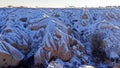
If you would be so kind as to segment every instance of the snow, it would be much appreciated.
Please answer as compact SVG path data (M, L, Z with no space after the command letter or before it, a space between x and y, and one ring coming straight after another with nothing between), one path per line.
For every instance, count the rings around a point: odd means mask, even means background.
M59 67L59 63L62 67L68 66L69 67L78 67L81 65L90 64L88 65L98 66L102 63L107 62L104 60L103 62L97 63L93 61L96 57L100 59L102 59L98 56L93 56L92 51L94 50L91 48L97 47L98 51L102 49L106 53L107 59L109 59L112 63L111 58L116 59L116 58L120 59L120 49L119 51L120 45L120 41L119 43L120 37L120 24L119 20L120 16L120 12L119 8L104 9L100 8L92 9L93 8L86 9L88 8L76 9L65 9L45 8L47 9L41 8L36 9L20 8L1 8L0 11L0 41L4 41L5 43L9 43L4 45L0 43L0 48L1 48L0 52L5 53L10 53L5 50L3 48L2 46L7 46L7 47L11 48L13 48L9 50L14 53L14 49L18 54L11 54L14 58L21 60L22 60L26 54L27 58L31 57L32 55L34 56L35 64L41 64L48 65L53 61L58 62ZM93 43L92 39L94 35L99 34L94 38L96 39ZM94 45L92 44L97 41L101 43ZM52 58L53 56L55 59L54 61ZM17 58L17 56L21 56L19 57ZM110 63L106 64L109 65L109 64ZM60 59L59 61L57 60Z
M94 68L94 67L87 65L83 65L78 68Z

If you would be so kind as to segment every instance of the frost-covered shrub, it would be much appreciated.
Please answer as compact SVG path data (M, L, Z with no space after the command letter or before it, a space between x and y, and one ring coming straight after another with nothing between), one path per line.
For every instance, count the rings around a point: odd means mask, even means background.
M60 15L58 14L53 15L56 17L60 17Z
M106 56L105 47L108 45L105 44L103 38L104 40L104 35L101 31L101 33L99 32L94 34L93 34L91 38L91 43L92 47L91 45L92 51L92 55L93 55L95 59L94 60L96 63L103 62L107 59L107 54Z

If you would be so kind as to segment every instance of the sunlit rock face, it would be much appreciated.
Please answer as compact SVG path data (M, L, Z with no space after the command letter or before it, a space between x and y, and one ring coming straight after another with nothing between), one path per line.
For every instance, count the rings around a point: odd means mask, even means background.
M47 9L39 8L41 9L35 8L37 9L19 8L1 8L0 11L0 67L16 67L31 68L29 67L36 68L102 68L117 67L119 68L120 58L120 41L119 43L120 37L120 23L119 19L120 17L120 13L119 8L94 8L72 9L74 8L64 9L57 9L50 8L52 9L45 8Z

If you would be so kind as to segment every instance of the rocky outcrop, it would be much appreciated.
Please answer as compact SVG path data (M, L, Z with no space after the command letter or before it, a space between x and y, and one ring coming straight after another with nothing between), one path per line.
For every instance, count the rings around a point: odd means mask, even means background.
M1 44L0 49L0 67L7 67L11 65L11 66L15 66L19 64L19 63L24 57L24 55L18 50L12 46L8 43L4 41L0 41L0 46Z
M56 23L52 22L49 22L47 27L45 29L46 32L43 38L43 39L42 43L43 47L40 47L36 53L35 56L34 60L35 58L35 64L42 64L47 63L54 59L56 60L58 58L63 60L64 61L69 61L72 57L73 56L74 56L74 53L72 52L76 51L81 52L79 51L84 52L85 52L85 50L83 44L79 41L68 34L67 29L69 28L64 28L64 31L60 29L63 29L59 27L61 26L57 24L57 21ZM76 57L80 57L80 55L78 54L75 55ZM77 49L74 49L75 48Z

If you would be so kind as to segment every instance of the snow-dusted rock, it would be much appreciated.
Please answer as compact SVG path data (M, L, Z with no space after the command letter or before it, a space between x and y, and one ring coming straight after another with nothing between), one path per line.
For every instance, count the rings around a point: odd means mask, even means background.
M0 67L5 66L6 67L10 66L14 66L18 65L20 61L24 58L24 55L18 50L12 46L8 43L4 41L0 41Z
M78 49L78 52L80 48L81 51L84 51L84 48L80 42L81 41L76 40L78 39L73 38L66 32L65 31L68 31L64 28L65 30L63 31L60 27L60 25L56 23L52 22L49 22L46 28L46 33L43 39L43 47L40 47L38 51L36 52L35 56L34 60L35 58L35 63L38 64L44 63L49 61L54 57L62 59L64 61L69 61L71 59L72 55L72 50L69 50L73 48L70 46L75 46L77 47L76 52ZM44 58L41 57L44 56Z
M51 61L48 65L48 67L46 68L63 68L63 66L59 63L54 62L56 61Z
M0 11L0 40L2 40L2 46L1 44L0 54L2 59L0 59L0 64L2 65L6 64L10 65L14 65L18 64L23 58L23 61L28 59L32 56L34 56L34 64L36 65L40 65L42 64L44 66L49 65L54 62L56 66L59 66L71 68L75 67L77 68L82 65L85 67L87 65L92 65L96 67L100 65L101 64L104 66L111 65L113 66L119 61L120 57L120 47L119 43L120 37L120 24L119 20L120 16L120 10L115 8L103 9L105 8L92 8L86 9L88 8L79 9L75 9L71 8L67 9L56 9L52 8L42 9L44 8L38 9L17 8L1 8ZM11 60L15 62L11 64L9 61ZM6 59L4 59L4 56L6 56ZM6 61L5 63L1 61ZM55 62L58 61L58 64ZM59 61L57 60L60 59Z

